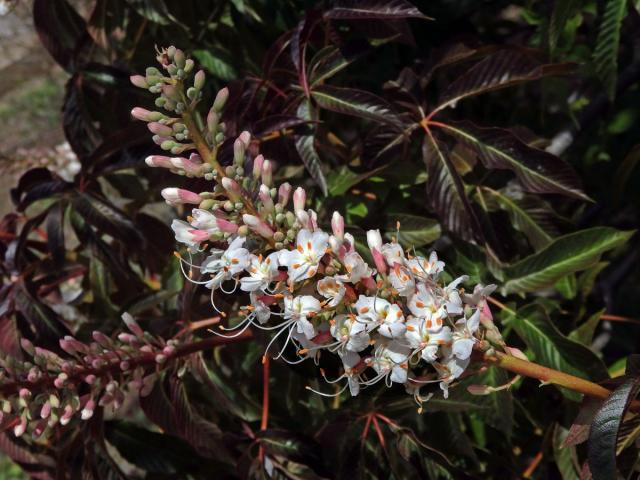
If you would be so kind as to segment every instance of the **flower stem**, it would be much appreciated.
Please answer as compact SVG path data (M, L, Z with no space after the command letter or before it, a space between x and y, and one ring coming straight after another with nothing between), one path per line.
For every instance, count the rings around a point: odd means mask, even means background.
M260 430L266 430L268 426L269 408L269 388L270 366L270 357L267 355L263 355L263 395L262 414L261 421ZM264 460L264 447L260 444L259 451L259 458L262 463Z
M559 371L500 352L486 353L484 358L487 363L492 364L514 373L524 376L537 379L547 384L553 384L587 395L603 399L607 399L611 395L611 391L604 387L593 382ZM640 412L640 401L635 400L631 404L631 411Z

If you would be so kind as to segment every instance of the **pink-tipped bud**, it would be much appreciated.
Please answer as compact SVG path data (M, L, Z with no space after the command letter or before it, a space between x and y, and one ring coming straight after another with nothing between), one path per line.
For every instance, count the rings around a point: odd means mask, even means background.
M227 101L229 94L229 90L225 87L218 92L216 96L212 107L216 112L220 112L224 107Z
M236 233L238 230L238 225L227 220L219 217L216 220L217 227L221 230L221 231L229 233Z
M191 160L181 157L174 157L169 160L174 168L185 171L187 174L191 174L195 175L201 173L201 165L190 161Z
M131 333L121 332L123 333L119 333L117 337L119 341L120 341L127 344L135 344L137 339L135 335L129 334Z
M86 383L89 385L93 385L97 379L96 375L92 374L88 374L84 379L85 383Z
M311 230L311 224L309 215L306 210L301 209L295 211L295 215L299 223L301 224L303 228Z
M19 423L13 428L14 436L18 437L22 436L25 432L27 427L27 420L25 416L22 416Z
M96 405L94 399L90 398L85 405L82 411L81 412L81 419L83 420L87 420L91 418L93 416Z
M60 419L60 424L63 426L67 425L70 421L74 413L73 408L70 404L67 404L64 409L64 413Z
M146 78L140 75L132 75L131 77L130 75L130 80L133 85L139 88L142 88L147 89L149 86L146 80Z
M384 258L383 254L381 252L382 240L381 236L380 231L376 229L367 231L367 242L373 257L376 267L380 273L385 273L387 270L387 265Z
M493 392L494 390L492 387L485 385L472 384L467 387L467 391L471 394L480 396L487 395Z
M191 153L189 157L189 161L194 164L199 165L200 165L204 162L203 161L200 155L196 153Z
M223 188L229 192L239 193L240 191L240 185L234 180L228 177L223 177L221 181Z
M19 391L19 397L23 399L29 399L32 395L31 391L29 389L25 388L21 388Z
M174 134L172 128L168 126L158 122L148 122L147 127L151 133L165 137L170 137Z
M109 349L112 345L111 339L101 332L97 331L93 331L92 334L93 339L101 346L106 349Z
M152 167L169 168L174 168L172 163L170 157L155 155L146 157L145 162L148 166Z
M76 354L76 350L74 347L73 343L68 340L65 338L59 340L59 344L62 350L71 355L72 355Z
M157 354L155 357L155 362L159 364L163 364L166 362L167 358L165 355L161 354Z
M342 240L344 237L344 217L338 212L334 211L331 221L331 225L333 233L338 239Z
M251 134L247 131L242 131L238 137L238 141L239 139L243 144L245 148L245 149L249 147L251 139Z
M62 372L58 374L58 375L54 380L54 386L58 389L62 389L65 385L68 379L68 375L66 373Z
M253 167L253 177L255 178L259 178L261 174L264 161L264 157L260 154L261 155L256 156L254 160Z
M247 214L243 214L242 218L245 225L246 225L253 231L259 235L265 238L272 238L274 233L271 229L264 221L257 217L252 215Z
M128 329L135 335L141 339L144 335L144 331L135 320L128 312L124 312L121 317Z
M287 205L291 195L292 190L292 186L287 182L281 184L278 190L278 203L284 207Z
M40 411L40 417L43 419L47 419L49 416L51 412L51 405L49 401L46 401L43 405Z
M302 187L298 187L293 193L293 197L294 211L296 212L302 210L304 210L306 202L306 191Z
M220 118L219 114L212 108L209 112L207 116L207 127L208 131L214 134L217 133L217 128L219 124Z
M143 121L151 121L149 117L151 113L150 111L141 107L136 107L132 109L131 114L133 118Z
M259 193L259 197L262 203L263 209L268 213L273 212L275 208L273 201L271 197L269 187L264 184L260 186Z
M206 75L205 77L205 73L203 70L199 70L195 75L194 77L194 81L193 85L197 90L201 90L204 86Z
M29 354L33 356L35 352L35 348L31 341L23 337L20 341L21 346L24 351Z
M168 345L163 348L162 353L168 357L172 356L175 354L176 350L175 346L171 345Z
M166 188L161 191L162 196L168 204L199 204L202 200L199 194L183 189L171 187L170 188Z
M261 172L262 182L266 185L270 187L273 182L272 171L273 173L273 166L271 160L265 160L263 163Z

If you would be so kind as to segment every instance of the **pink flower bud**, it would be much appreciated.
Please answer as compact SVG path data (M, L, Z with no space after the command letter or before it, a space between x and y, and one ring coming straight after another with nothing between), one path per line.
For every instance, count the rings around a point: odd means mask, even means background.
M21 388L19 391L19 397L23 399L27 399L31 397L31 395L32 395L30 390L26 388Z
M238 229L238 225L227 220L219 217L217 219L216 217L216 222L217 226L221 231L229 233L236 233Z
M62 372L58 374L58 375L54 381L54 386L58 389L63 389L68 379L68 375L66 373Z
M71 342L65 338L59 340L59 344L62 350L63 350L71 355L77 354L76 353L76 351L74 347L72 342Z
M161 354L157 354L155 357L155 359L156 363L160 364L164 364L166 362L167 358L165 355Z
M147 127L151 133L166 137L170 137L174 134L172 128L168 126L158 122L148 122Z
M270 187L271 186L273 181L272 178L272 173L273 169L272 162L269 160L265 160L263 163L261 173L262 180L263 184L264 184Z
M246 225L253 231L259 235L265 238L269 238L273 237L273 232L269 226L261 219L255 216L247 214L243 214L242 218L245 225Z
M64 413L60 419L60 423L62 426L67 425L70 421L74 413L73 408L70 404L67 404L64 409Z
M169 157L164 157L161 155L150 155L144 159L144 163L151 167L174 168L170 161Z
M14 436L18 437L22 436L25 432L27 427L27 420L25 416L22 416L19 423L13 428Z
M204 162L203 161L200 155L196 153L191 153L189 157L189 161L195 164L200 165Z
M82 411L81 412L81 419L83 420L87 420L91 418L93 416L96 405L94 399L90 398L85 405Z
M259 155L255 157L253 165L253 174L254 178L256 178L260 177L262 170L264 159L263 155Z
M379 272L384 273L387 271L387 265L385 261L384 257L381 252L382 240L381 235L379 230L368 230L367 233L367 242L373 257L376 267Z
M486 395L491 394L493 390L490 386L484 385L472 384L467 387L467 391L473 395Z
M47 419L49 416L51 412L51 405L49 401L46 401L43 405L40 411L40 417L43 419Z
M244 161L245 150L245 146L243 142L242 142L240 138L237 138L234 142L233 148L234 154L234 163L237 164L241 165Z
M228 98L229 94L229 90L225 87L218 92L213 103L213 107L212 107L216 112L220 112L224 107Z
M342 240L344 237L344 218L339 212L335 211L332 216L331 225L333 233L338 239Z
M240 191L240 185L234 180L228 177L223 177L221 180L222 187L229 192L239 193Z
M128 312L124 312L121 317L124 322L129 330L135 335L140 338L144 337L144 332L132 316Z
M291 185L287 181L286 183L281 184L278 190L278 202L284 207L287 205L291 195L292 189Z
M96 375L90 374L84 378L85 383L86 383L89 385L93 385L97 379Z
M171 165L175 168L182 170L189 174L193 174L195 175L201 173L201 165L193 162L188 159L181 157L174 157L170 159Z
M293 197L294 211L296 212L302 210L304 210L306 202L306 191L302 187L298 187L294 192Z
M207 116L207 128L209 132L216 133L220 118L218 113L212 108L209 112Z
M161 191L162 196L168 204L199 204L202 200L199 194L183 189L171 187L170 188L166 188Z
M132 109L131 114L134 118L143 121L150 121L149 119L150 111L141 107L136 107Z
M163 348L162 353L168 357L174 355L176 351L176 349L175 347L171 345L168 345Z
M132 75L131 77L130 75L130 80L133 85L139 88L142 88L147 89L149 86L146 80L146 78L140 75Z
M244 145L245 149L249 147L251 139L251 134L247 131L242 131L238 138L242 143Z
M268 213L273 212L275 207L272 199L270 193L270 189L264 184L260 186L259 193L259 197L262 203L264 210Z
M29 340L25 338L21 338L20 342L21 344L22 349L28 354L33 356L35 352L35 348L33 344Z
M304 228L312 231L312 227L309 215L305 210L301 209L295 211L295 215L298 221L302 226ZM295 199L295 195L294 193L294 197Z
M92 334L93 339L101 346L106 349L107 349L111 348L112 344L111 339L105 335L101 332L97 331L93 331Z

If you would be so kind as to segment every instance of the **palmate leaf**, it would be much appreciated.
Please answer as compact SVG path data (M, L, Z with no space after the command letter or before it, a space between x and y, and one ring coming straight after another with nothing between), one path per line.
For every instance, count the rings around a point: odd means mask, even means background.
M434 242L440 237L441 233L440 225L434 219L408 214L389 214L387 222L385 226L385 236L388 238L395 236L398 242L406 248L414 247L418 248ZM398 234L396 231L396 225L398 221L400 224L400 230Z
M635 232L631 231L621 231L607 227L596 227L565 235L556 239L542 250L525 258L505 270L507 280L502 288L505 293L522 292L529 292L550 286L558 279L568 274L588 268L598 261L601 255L605 252L623 245Z
M453 136L469 148L477 152L484 166L490 169L507 169L513 171L522 185L524 190L534 193L554 193L572 197L583 200L590 200L588 196L582 191L579 178L569 164L552 154L529 146L508 130L499 128L487 128L479 127L470 122L464 121L444 124L438 123L443 132Z
M361 0L357 1L353 0L342 0L324 14L325 18L345 20L387 20L413 18L430 19L409 2L404 0Z
M588 446L588 463L594 480L606 480L617 478L616 455L619 432L629 405L636 396L640 390L640 377L632 376L624 381L603 403L601 407L595 414L589 435Z
M309 63L308 68L309 71L308 76L309 82L312 87L333 76L350 65L352 63L363 56L369 46L369 43L359 43L350 44L340 49L332 45L325 47L315 54Z
M477 63L451 84L444 93L439 104L434 110L432 114L455 104L462 99L529 81L537 80L545 76L565 74L572 72L575 65L569 63L549 64L542 63L533 57L526 49L505 49L492 54Z
M599 381L608 377L606 368L600 359L588 348L567 338L553 325L545 312L538 305L530 304L518 310L515 314L506 320L514 329L517 334L534 353L536 362L548 367L583 378ZM567 398L579 402L581 395L570 390L559 388Z
M347 88L335 87L327 85L319 85L312 90L311 94L313 98L321 108L343 114L350 115L375 121L379 123L390 124L397 126L401 129L402 122L392 110L390 105L383 99L371 93L361 90Z
M432 210L437 214L444 227L466 240L475 241L474 226L475 217L465 193L463 184L452 164L447 159L441 150L446 146L437 144L433 138L425 137L422 150L423 159L426 164L428 175L426 190L427 190L427 202Z
M539 201L525 197L521 198L516 198L509 195L508 192L495 190L484 186L479 186L479 191L482 195L482 199L490 210L496 207L507 213L514 229L524 234L535 250L539 250L552 241L553 235L553 228L548 220L553 213L550 207Z
M603 84L608 95L612 101L615 96L618 63L617 60L620 37L620 31L626 8L626 0L607 0L597 39L596 46L593 57L595 68L597 74Z

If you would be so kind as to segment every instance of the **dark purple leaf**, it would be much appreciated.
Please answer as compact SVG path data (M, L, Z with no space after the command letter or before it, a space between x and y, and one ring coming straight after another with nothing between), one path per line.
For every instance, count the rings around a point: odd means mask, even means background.
M433 110L432 114L455 104L461 100L476 95L511 86L519 83L536 80L549 75L561 75L571 73L576 65L570 63L544 64L531 55L530 51L522 49L505 49L488 56L469 69L449 86L443 94L437 107Z
M63 264L65 256L64 218L66 203L62 201L52 206L49 211L46 222L47 240L48 247L51 254L54 266L59 267Z
M364 55L371 46L366 42L362 41L360 42L352 42L340 48L330 45L319 51L311 60L308 68L309 72L308 77L312 86L330 78Z
M345 20L383 20L413 18L430 19L408 1L402 0L343 0L338 2L335 6L324 14L325 18Z
M455 169L447 157L446 146L435 142L435 140L425 136L422 149L423 159L426 165L428 174L427 187L427 203L438 216L443 226L467 241L475 242L477 234L482 231L464 191L464 186Z
M524 190L533 193L553 193L568 196L582 200L591 200L582 190L579 177L569 164L552 154L529 146L509 131L501 128L487 128L479 127L467 121L443 124L439 124L443 132L453 136L469 148L478 153L480 159L486 168L493 169L507 169L513 171L522 185Z
M312 134L298 135L294 137L295 147L303 163L312 177L316 182L326 197L328 191L326 179L322 170L322 161L319 156L314 145L315 139L315 130ZM316 119L316 113L311 105L305 100L300 105L297 113L299 117L304 118L310 121Z

